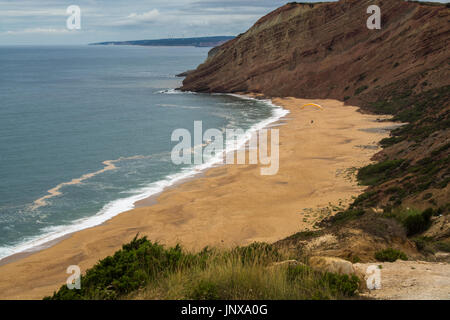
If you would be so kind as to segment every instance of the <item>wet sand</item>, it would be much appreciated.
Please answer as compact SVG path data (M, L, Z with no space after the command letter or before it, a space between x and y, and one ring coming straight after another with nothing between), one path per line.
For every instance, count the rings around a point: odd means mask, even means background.
M256 241L274 242L299 231L310 229L320 216L314 212L329 205L348 204L353 196L357 196L362 190L349 176L347 169L368 164L372 155L378 151L377 142L389 134L383 130L365 130L372 128L385 128L392 123L375 121L381 117L359 113L356 107L343 106L342 102L331 100L308 100L288 98L278 98L273 101L292 112L275 127L280 130L280 168L278 174L271 176L261 176L260 165L226 165L210 169L198 178L187 181L137 205L136 209L121 214L99 226L74 233L51 247L35 253L0 267L0 299L38 299L50 294L64 284L67 277L66 270L69 265L79 265L83 272L101 259L113 253L138 233L145 235L150 239L168 245L180 243L189 250L198 250L208 245L228 247L247 244ZM321 104L325 109L307 108L302 110L300 106L311 102Z

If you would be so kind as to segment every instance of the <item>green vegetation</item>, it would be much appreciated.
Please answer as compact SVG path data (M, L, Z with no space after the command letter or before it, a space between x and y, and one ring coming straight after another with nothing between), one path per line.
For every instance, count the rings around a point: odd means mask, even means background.
M312 239L320 236L323 235L323 232L319 230L315 230L317 231L305 231L299 232L285 239L288 240L302 240L300 241L310 240Z
M431 218L433 211L432 209L428 209L430 210L426 210L420 214L411 215L406 218L403 222L407 231L407 235L410 236L426 231L431 225Z
M417 249L421 251L428 251L432 252L433 251L429 248L431 243L433 242L433 239L430 237L426 237L422 236L414 239L413 240L416 245Z
M63 300L70 299L121 299L125 298L142 299L192 299L196 300L233 299L340 299L353 297L359 285L358 277L354 276L341 275L316 271L303 264L292 265L286 264L275 264L291 257L268 244L257 243L244 247L239 247L229 250L214 250L206 248L197 254L186 253L178 246L167 249L160 245L149 241L145 238L136 238L113 255L102 260L81 277L81 289L69 290L65 284L52 296L45 299Z
M333 295L337 296L342 295L350 297L354 295L360 284L360 280L354 275L351 276L347 275L341 275L327 272L323 273L315 271L307 266L303 265L291 267L287 268L287 280L295 283L295 282L303 279L306 277L313 275L324 287L328 288ZM325 299L328 297L321 297L320 295L313 298Z
M353 263L354 264L356 263L360 263L361 262L361 258L360 257L356 255L352 255L349 259L349 261Z
M379 163L362 168L358 174L358 178L361 184L371 186L368 190L358 198L354 206L360 206L364 207L375 206L381 201L388 200L387 207L400 207L406 198L415 198L422 193L422 200L436 207L439 203L430 189L442 189L447 187L450 180L450 159L449 152L450 144L445 142L445 130L450 127L449 112L444 110L450 99L450 85L425 91L419 94L414 94L412 88L403 88L404 83L392 84L390 96L382 96L379 101L366 105L367 109L375 113L394 115L394 121L399 121L407 124L392 131L391 137L383 139L380 144L384 148L392 148L386 153L387 159ZM401 159L407 154L413 155L407 159ZM388 183L390 184L386 191L384 186ZM413 158L419 161L409 161ZM442 133L443 137L439 137Z
M183 253L179 245L173 248L167 249L156 243L151 243L145 238L135 238L128 244L123 245L122 249L118 251L112 256L107 257L96 264L93 268L89 269L81 279L81 290L69 290L66 286L62 286L60 290L54 294L53 299L115 299L142 287L147 283L165 274L173 272L179 268L186 267L194 263L198 264L206 258L207 250L195 256L190 254Z
M355 208L362 207L362 204L365 204L367 207L372 206L376 204L376 200L372 198L378 194L374 191L366 191L357 197L350 207L351 209Z
M435 214L434 209L430 208L422 212L418 210L414 209L408 209L398 208L384 215L389 218L394 218L404 225L408 236L412 236L425 231L431 226L431 217Z
M435 240L433 237L429 237L421 236L413 239L414 243L415 243L418 250L424 253L429 254L434 254L439 251L449 253L450 251L450 241L448 240L443 241L439 240Z
M436 210L434 214L436 215L434 216L446 215L450 214L450 202L449 202L444 205L443 205Z
M438 241L435 243L437 250L445 252L450 253L450 241Z
M355 95L358 95L367 89L369 88L367 87L369 86L366 85L362 86L356 89L355 91Z
M375 253L375 257L378 261L383 262L394 262L399 259L403 260L407 260L408 259L405 253L401 252L403 251L396 250L392 248L389 248L384 250L378 251Z
M335 215L326 220L334 224L343 223L356 218L363 216L365 213L364 209L356 208L355 209L351 209L344 211L339 212Z
M450 86L445 86L440 88L429 90L419 94L414 95L411 90L404 90L400 93L394 93L392 97L388 99L384 98L376 102L371 103L366 107L373 112L380 114L394 114L394 121L406 122L413 124L408 126L404 126L392 132L394 136L402 136L404 139L414 135L413 129L418 129L418 127L425 124L433 127L432 132L447 123L444 118L439 119L444 121L444 123L440 123L434 119L442 108L448 102L450 95ZM418 122L416 125L411 123Z
M360 169L357 175L358 179L362 185L373 185L382 183L393 177L395 175L395 171L403 164L405 160L401 159L395 160L389 160L369 165Z

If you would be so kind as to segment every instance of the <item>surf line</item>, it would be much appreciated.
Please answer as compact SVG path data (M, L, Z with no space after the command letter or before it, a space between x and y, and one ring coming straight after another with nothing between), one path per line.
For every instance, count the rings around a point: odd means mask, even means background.
M54 197L62 195L61 188L71 185L76 185L81 183L86 180L103 173L108 171L117 170L115 163L128 160L133 160L149 158L152 156L148 156L136 155L138 156L126 157L122 157L115 160L107 160L102 162L104 168L95 172L85 174L78 178L72 179L71 181L58 184L57 186L47 191L48 194L34 201L30 208L31 210L35 210L41 207L48 205L47 199L48 200Z

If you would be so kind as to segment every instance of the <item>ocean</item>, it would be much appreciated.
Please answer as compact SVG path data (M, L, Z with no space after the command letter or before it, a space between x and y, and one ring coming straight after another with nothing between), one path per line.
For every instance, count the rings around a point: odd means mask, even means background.
M207 57L209 48L175 47L99 46L0 46L0 259L19 252L36 250L48 242L73 232L98 225L120 213L132 209L136 201L144 199L183 179L190 177L218 163L220 159L208 159L201 165L174 165L171 160L171 150L177 143L170 140L174 129L185 128L193 132L194 121L202 121L204 130L211 128L224 129L242 128L247 131L240 139L242 145L250 132L270 123L284 115L284 111L268 102L228 95L184 93L175 90L183 81L174 75L194 68Z

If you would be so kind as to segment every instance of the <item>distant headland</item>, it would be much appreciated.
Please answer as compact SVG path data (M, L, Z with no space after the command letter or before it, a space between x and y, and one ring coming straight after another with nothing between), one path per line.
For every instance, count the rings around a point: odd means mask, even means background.
M183 46L206 47L215 47L235 38L234 36L214 36L212 37L207 37L185 38L169 38L165 39L145 40L120 41L116 41L93 43L88 45L125 45L148 46Z

